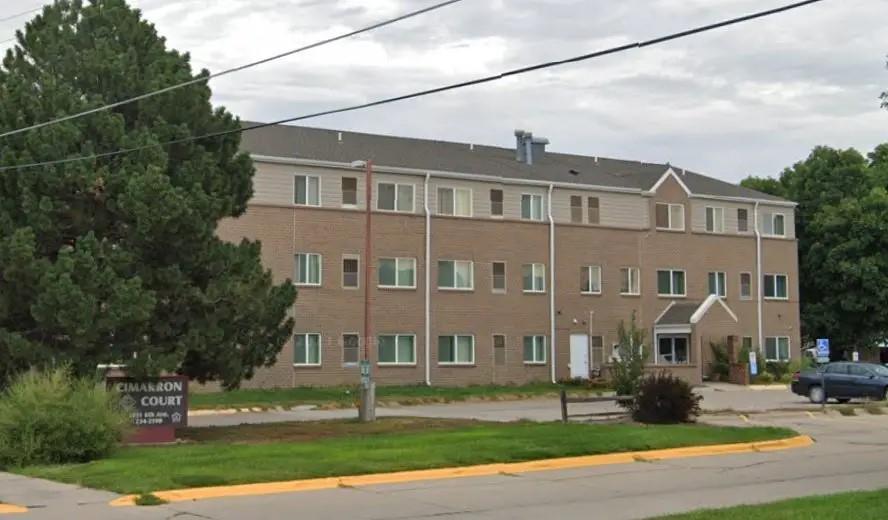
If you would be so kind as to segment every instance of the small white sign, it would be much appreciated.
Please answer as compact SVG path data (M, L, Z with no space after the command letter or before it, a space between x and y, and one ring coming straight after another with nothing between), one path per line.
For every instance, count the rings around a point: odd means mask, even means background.
M749 363L750 371L751 375L755 376L758 372L757 367L757 356L755 351L749 351Z
M855 351L852 354L852 360L855 362L859 362L859 352Z

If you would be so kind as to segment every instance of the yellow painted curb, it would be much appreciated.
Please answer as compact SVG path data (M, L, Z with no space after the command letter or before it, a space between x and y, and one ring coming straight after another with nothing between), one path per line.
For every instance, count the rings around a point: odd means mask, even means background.
M351 487L455 478L489 476L504 473L511 474L576 468L705 456L776 451L811 446L814 441L808 436L798 436L788 439L758 442L702 446L561 458L511 463L499 463L470 466L338 477L333 477L277 482L158 491L154 495L168 502L196 501L216 498L263 495ZM134 506L137 495L127 495L111 501L110 506Z
M29 509L26 507L9 504L0 503L0 514L12 514L27 513Z

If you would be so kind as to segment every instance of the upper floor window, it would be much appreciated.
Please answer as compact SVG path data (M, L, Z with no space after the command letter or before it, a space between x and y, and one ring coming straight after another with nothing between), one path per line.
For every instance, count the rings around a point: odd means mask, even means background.
M297 205L320 206L320 178L317 176L296 175L294 178L294 203Z
M341 180L341 187L342 205L352 207L357 205L357 179L352 177L343 177Z
M343 257L342 264L342 284L344 288L359 288L359 257L356 255L347 255Z
M600 266L583 266L581 269L581 293L588 294L601 294L601 270Z
M506 266L505 262L492 262L492 291L502 293L506 292Z
M739 208L737 211L737 220L738 232L748 232L748 210L744 208Z
M322 259L321 255L312 253L298 253L294 256L296 261L295 272L296 284L300 285L317 286L321 286L321 279Z
M545 265L540 263L524 264L523 267L523 288L524 292L545 292Z
M397 288L416 288L415 277L416 262L415 258L379 258L379 273L378 278L380 287Z
M543 208L542 195L522 194L521 199L521 218L529 220L543 220Z
M571 222L575 223L579 223L583 222L583 211L582 196L570 196L570 208Z
M503 214L504 195L503 190L499 189L490 189L490 206L491 216L496 217L502 217L504 213Z
M718 233L724 233L725 229L724 214L724 208L718 207L705 207L705 228L707 232Z
M444 289L456 289L469 290L473 288L473 262L469 261L443 260L438 261L438 287Z
M765 337L765 357L767 361L778 361L780 362L789 361L790 357L790 342L789 337L781 336L783 337Z
M740 274L740 298L747 300L752 298L752 277L751 273L745 272Z
M657 270L658 291L658 295L662 296L681 297L686 296L685 277L685 271L681 270L666 269L668 270Z
M717 295L721 297L726 297L726 276L725 272L710 272L708 275L708 286L710 295Z
M387 183L381 182L378 186L377 209L387 211L410 212L414 212L414 185L410 184Z
M770 299L788 299L788 280L787 275L779 274L764 274L763 285L764 297Z
M620 269L621 284L620 289L620 294L625 295L640 295L640 270L636 267L625 267Z
M765 235L783 237L786 235L785 228L785 215L780 213L766 214L763 215L762 224L762 233Z
M468 335L458 335L454 336L439 336L438 341L438 360L439 364L473 364L475 359L474 356L474 336Z
M438 204L437 213L440 215L449 215L467 217L472 217L472 191L468 188L460 188L438 187Z
M588 197L587 201L588 203L587 212L588 224L599 224L600 220L599 197Z
M656 203L656 226L658 229L671 230L676 230L681 231L685 229L684 220L684 205L678 204Z

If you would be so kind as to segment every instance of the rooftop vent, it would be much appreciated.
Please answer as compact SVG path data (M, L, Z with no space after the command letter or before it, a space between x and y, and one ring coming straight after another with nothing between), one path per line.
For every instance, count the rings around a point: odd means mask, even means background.
M543 157L546 151L546 147L549 143L549 140L543 137L533 137L532 132L528 132L519 129L514 132L516 139L516 161L532 165L535 159L537 160Z

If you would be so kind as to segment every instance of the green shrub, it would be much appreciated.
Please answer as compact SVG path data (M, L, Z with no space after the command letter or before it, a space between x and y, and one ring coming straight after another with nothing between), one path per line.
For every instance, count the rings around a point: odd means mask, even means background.
M694 394L691 385L686 381L666 372L660 372L646 377L641 380L636 393L630 407L633 419L642 423L667 424L693 422L700 413L700 401L702 397Z
M718 343L710 342L710 346L713 356L713 360L711 364L711 375L714 379L725 380L729 379L730 373L730 358L728 354L727 346L722 342Z
M757 384L770 384L774 383L775 379L771 373L767 372L761 372L755 376L753 382Z
M0 396L0 467L17 467L30 465L86 462L108 455L122 438L130 424L129 413L120 407L118 396L93 380L72 377L66 368L58 368L43 373L31 372L18 376Z
M787 369L787 373L791 376L791 374L815 368L816 365L815 360L808 356L804 355L799 358L791 360L788 365Z
M623 396L630 396L635 395L639 382L644 374L645 347L644 349L645 331L637 326L635 313L633 311L628 330L622 320L619 324L617 332L618 336L618 345L616 349L617 358L612 361L611 373L615 394Z
M785 375L790 374L790 363L788 362L769 361L765 363L765 370L772 375L774 380L779 381L783 379Z

